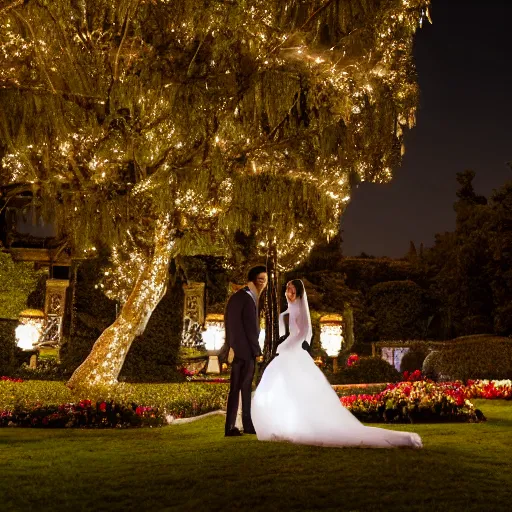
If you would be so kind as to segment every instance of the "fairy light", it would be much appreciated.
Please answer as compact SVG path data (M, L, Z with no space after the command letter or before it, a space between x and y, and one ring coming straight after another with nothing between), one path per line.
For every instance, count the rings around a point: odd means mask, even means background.
M105 330L95 344L94 349L85 361L76 369L68 383L71 388L80 384L91 385L112 385L116 383L119 372L133 340L135 334L140 334L144 328L152 312L165 292L168 278L168 268L174 242L169 215L156 224L154 242L154 254L146 260L134 285L122 308L122 312L111 326Z
M0 176L5 183L36 183L54 210L59 228L70 236L77 251L84 255L99 240L111 249L112 261L98 285L124 304L140 304L131 298L130 288L143 293L140 281L157 250L152 236L157 220L170 211L172 227L185 233L173 248L179 253L228 251L236 231L254 232L253 218L257 218L256 243L263 253L267 246L268 217L272 215L281 266L288 268L301 263L319 238L332 236L351 197L352 178L381 184L390 180L403 152L403 136L415 123L418 89L411 64L413 35L423 21L430 18L429 0L391 0L383 4L374 0L359 4L356 17L350 0L334 0L321 9L313 1L298 12L291 0L254 2L246 11L229 2L204 4L199 15L197 9L175 10L173 1L141 2L130 14L124 39L104 21L118 17L119 1L104 4L101 17L92 8L86 35L74 3L20 3L0 14L0 87L5 90L24 90L1 105L0 116L9 149L0 162ZM330 34L351 33L349 45L347 37L320 44L316 36L317 26L331 26ZM155 37L154 19L159 19L166 32ZM244 187L247 179L258 180L259 188ZM93 60L87 46L94 46L99 58ZM21 130L12 120L21 118L26 125ZM279 186L293 181L304 187ZM226 19L230 19L236 30L227 29ZM264 187L276 187L278 198ZM168 49L161 60L161 47ZM132 333L139 327L132 321Z

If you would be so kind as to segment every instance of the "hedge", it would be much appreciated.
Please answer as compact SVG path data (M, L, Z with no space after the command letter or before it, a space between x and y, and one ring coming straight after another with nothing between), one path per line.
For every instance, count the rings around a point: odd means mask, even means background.
M456 340L449 344L445 344L443 349L434 351L428 355L423 364L423 373L428 377L438 380L460 380L465 381L469 379L512 379L512 339L489 336L479 336Z
M15 329L19 322L16 320L4 319L0 319L0 375L9 374L14 369L16 361Z
M190 417L216 410L225 408L228 393L229 385L222 383L209 384L205 383L138 384L120 384L113 388L78 390L70 391L63 382L39 381L28 381L22 382L0 381L0 412L8 410L32 410L37 407L53 407L71 403L77 404L81 401L88 400L94 403L100 402L123 404L129 406L134 403L142 406L161 409L176 417Z
M368 298L370 309L375 318L378 338L390 340L407 338L411 339L420 338L425 335L428 315L428 300L425 291L417 284L409 280L403 281L394 281L379 283L371 288Z

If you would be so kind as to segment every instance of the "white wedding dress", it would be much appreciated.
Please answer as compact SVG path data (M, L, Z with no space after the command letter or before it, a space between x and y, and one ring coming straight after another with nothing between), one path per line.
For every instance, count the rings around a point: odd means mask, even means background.
M419 434L365 426L346 409L342 406L336 393L309 354L302 347L303 340L310 342L312 333L307 296L304 289L304 296L288 304L290 336L278 347L278 356L268 365L254 394L251 410L252 419L259 441L286 441L300 444L345 447L371 447L380 448L403 447L422 448L422 443ZM284 324L280 316L280 335L284 335Z

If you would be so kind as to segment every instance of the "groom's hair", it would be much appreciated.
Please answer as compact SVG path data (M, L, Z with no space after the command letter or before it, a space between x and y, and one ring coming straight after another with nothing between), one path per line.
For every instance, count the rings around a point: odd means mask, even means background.
M304 286L302 281L298 279L295 279L290 282L295 286L296 290L296 297L298 298L302 298L304 294Z
M268 272L267 271L266 267L263 265L259 265L254 267L253 267L249 270L248 275L248 281L250 282L254 282L259 274L264 273Z

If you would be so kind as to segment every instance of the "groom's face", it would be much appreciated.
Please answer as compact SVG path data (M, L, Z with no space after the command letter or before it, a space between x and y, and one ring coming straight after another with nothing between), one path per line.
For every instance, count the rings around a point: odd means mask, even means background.
M258 293L261 293L266 286L267 285L268 277L266 272L263 272L259 274L258 275L254 281L253 281L255 286L258 291Z

